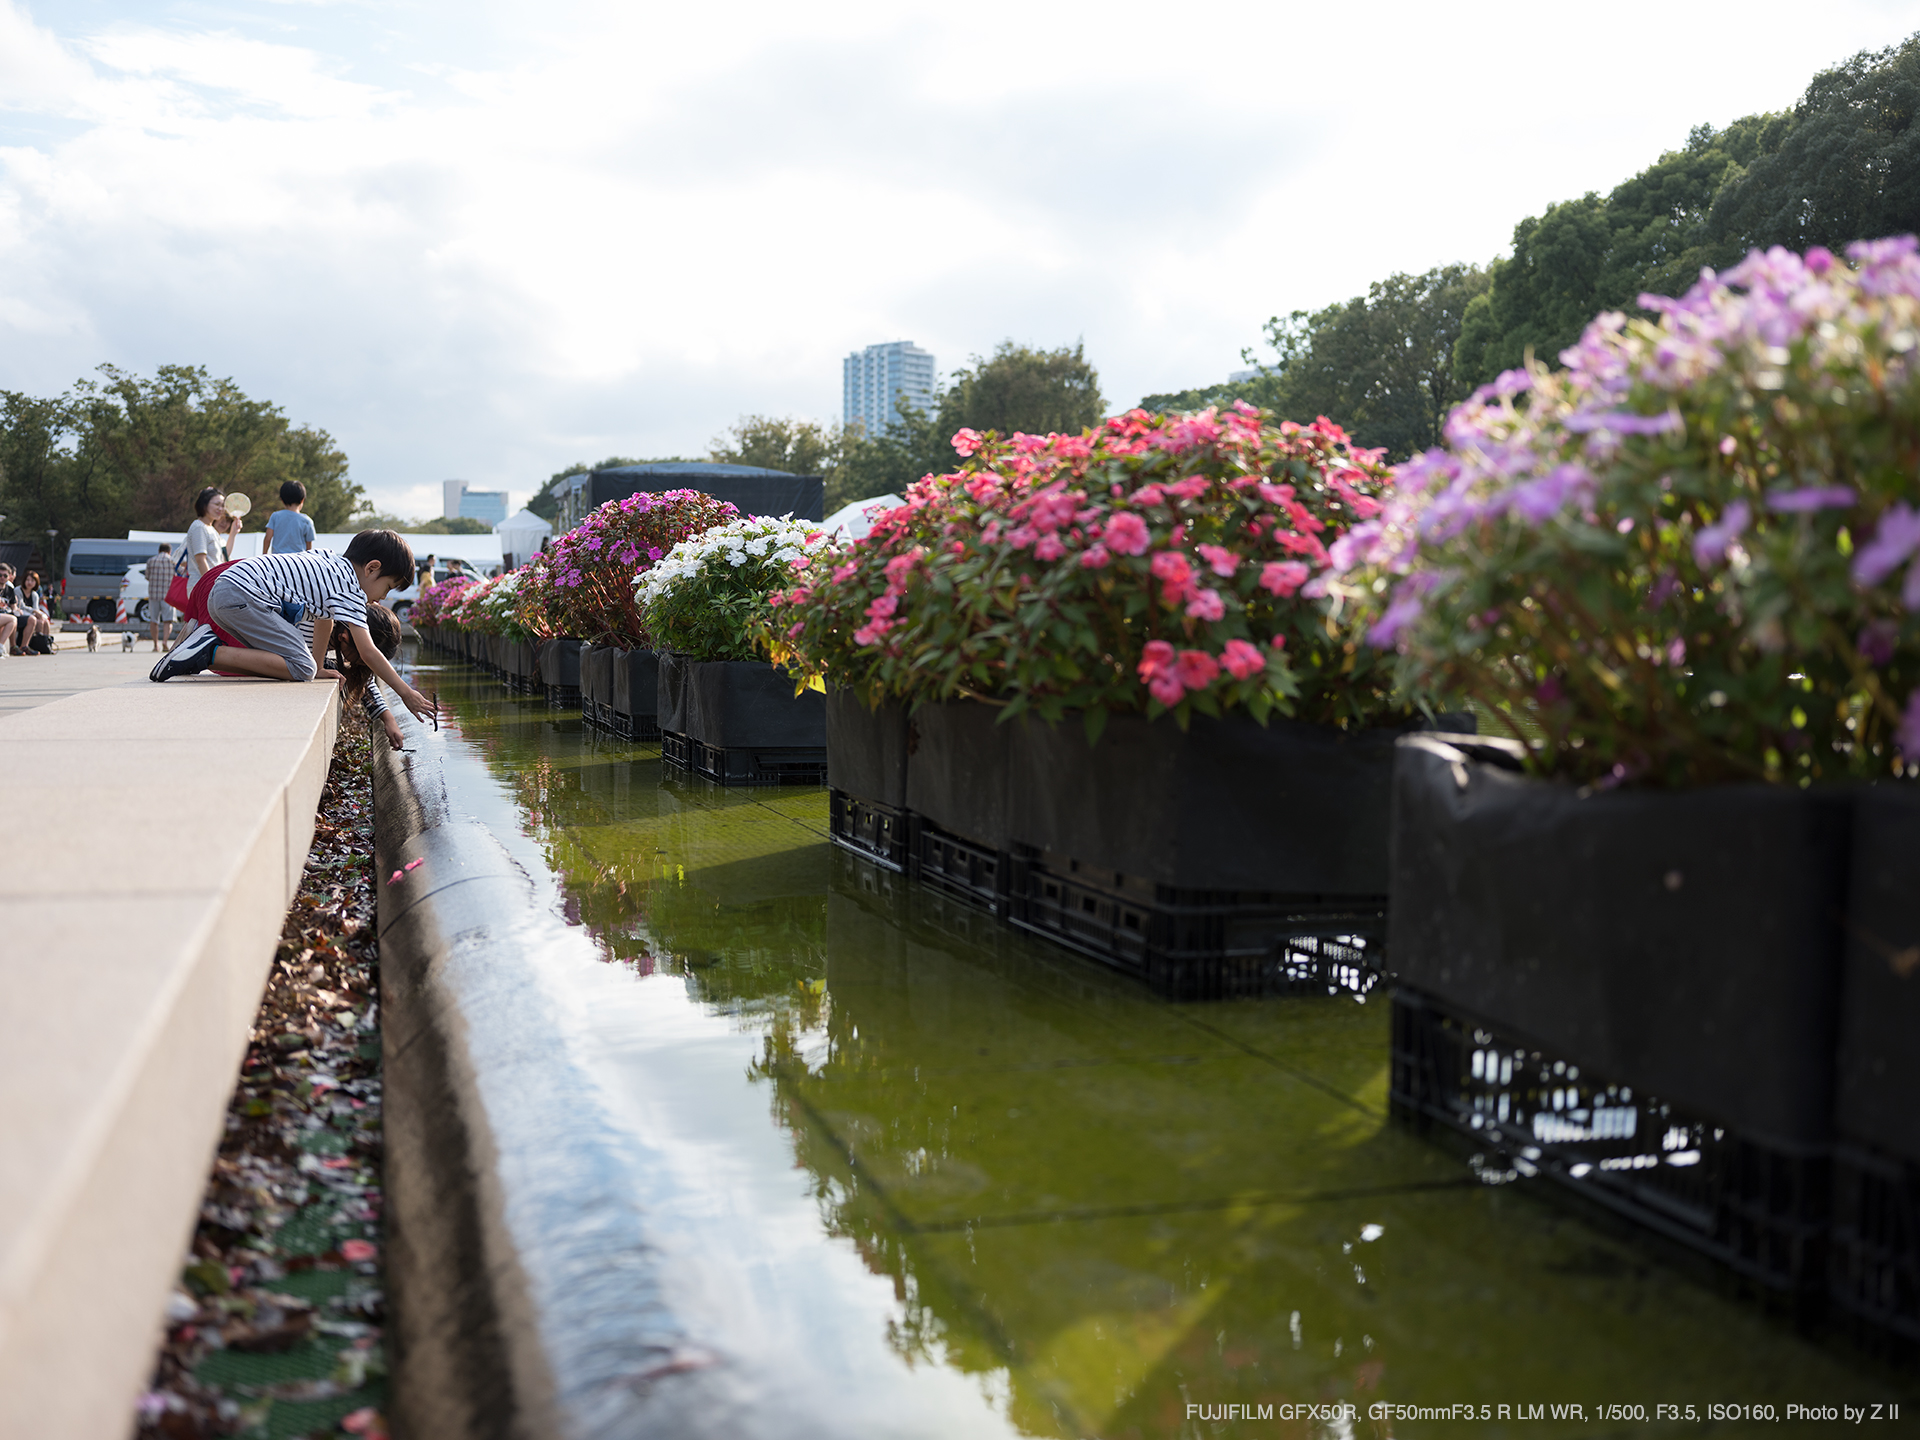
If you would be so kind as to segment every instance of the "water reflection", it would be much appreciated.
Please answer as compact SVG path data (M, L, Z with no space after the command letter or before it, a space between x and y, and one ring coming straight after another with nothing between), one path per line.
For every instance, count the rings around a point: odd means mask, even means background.
M557 904L625 978L586 1003L610 1089L652 1177L643 1201L680 1263L680 1302L722 1349L829 1408L844 1433L1140 1437L1439 1433L1434 1423L1367 1420L1375 1401L1417 1405L1898 1398L1885 1378L1692 1285L1523 1193L1471 1184L1458 1161L1386 1121L1386 1007L1333 997L1178 1006L827 846L821 791L727 791L663 773L655 749L606 739L485 686L445 680L461 735L500 788L502 815L553 877ZM1284 1418L1283 1405L1351 1405L1360 1419ZM1545 1422L1471 1427L1475 1434L1581 1430ZM1275 1407L1272 1419L1211 1419L1235 1405Z

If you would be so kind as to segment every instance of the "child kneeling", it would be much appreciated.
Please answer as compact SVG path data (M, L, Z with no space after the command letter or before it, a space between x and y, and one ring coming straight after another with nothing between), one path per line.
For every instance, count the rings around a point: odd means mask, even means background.
M275 679L306 682L319 673L336 624L348 627L352 645L368 669L395 692L416 717L427 720L435 714L434 702L401 679L368 631L368 607L412 580L412 553L406 542L391 530L369 530L356 535L342 555L320 550L273 553L231 562L214 582L205 606L211 624L195 630L154 666L150 677L157 682L214 668ZM302 619L312 620L311 634L303 633ZM242 642L238 646L222 643L223 635Z

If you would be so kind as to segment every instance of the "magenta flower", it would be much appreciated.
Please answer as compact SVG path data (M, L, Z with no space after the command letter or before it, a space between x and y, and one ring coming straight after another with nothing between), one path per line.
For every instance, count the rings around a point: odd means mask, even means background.
M1048 561L1058 560L1065 552L1065 547L1056 534L1049 533L1041 536L1034 546L1033 552L1037 560Z
M1294 561L1270 562L1263 566L1260 581L1261 586L1279 598L1290 598L1307 579L1310 573L1309 568L1305 563Z
M1221 662L1236 680L1246 680L1265 669L1266 660L1257 647L1241 639L1228 640L1221 656Z
M1191 566L1186 556L1176 551L1162 551L1155 554L1151 562L1151 573L1168 586L1184 586L1191 578Z
M982 443L983 437L980 433L970 428L960 428L952 438L953 449L962 457L971 457Z
M1100 538L1109 549L1124 555L1139 556L1146 552L1151 542L1151 535L1144 521L1130 512L1120 512L1109 519Z
M1153 699L1164 706L1171 707L1179 703L1184 696L1185 689L1177 675L1171 672L1164 672L1155 676L1148 684L1149 691Z
M1858 550L1853 559L1852 572L1855 582L1863 586L1876 585L1920 548L1920 514L1904 502L1896 502L1882 517L1872 541Z
M1103 544L1095 544L1081 554L1078 561L1083 568L1105 568L1111 561L1111 554Z
M1199 588L1193 591L1186 606L1186 616L1208 622L1214 622L1223 618L1225 611L1224 603L1218 591L1213 589Z
M1195 547L1197 551L1217 576L1230 579L1237 571L1239 560L1232 552L1223 547L1209 544L1202 544Z
M1207 688L1220 674L1220 666L1212 656L1200 650L1188 649L1180 651L1177 663L1177 673L1181 682L1188 690L1199 690Z
M1776 512L1807 513L1827 508L1844 508L1855 503L1858 498L1857 492L1846 486L1810 487L1771 494L1766 497L1767 508Z

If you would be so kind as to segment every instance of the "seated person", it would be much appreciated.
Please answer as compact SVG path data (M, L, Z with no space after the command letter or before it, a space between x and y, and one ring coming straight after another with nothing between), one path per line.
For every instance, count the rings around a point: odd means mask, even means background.
M159 682L211 668L303 683L319 674L336 624L346 627L361 660L421 720L436 715L434 702L400 678L369 633L366 609L412 577L412 554L405 541L391 530L372 530L359 533L340 556L325 550L272 553L233 561L213 580L204 607L207 617L153 667L150 678ZM299 623L311 616L311 630Z

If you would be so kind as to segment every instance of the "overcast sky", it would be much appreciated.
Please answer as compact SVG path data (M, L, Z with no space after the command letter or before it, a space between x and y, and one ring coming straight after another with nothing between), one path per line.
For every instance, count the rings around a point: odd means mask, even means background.
M56 394L97 365L201 364L338 438L381 509L437 515L442 478L511 490L516 505L558 467L611 454L694 454L744 412L839 418L841 358L876 341L914 339L948 371L1007 337L1046 347L1084 339L1110 405L1225 377L1267 316L1351 296L1382 275L1500 253L1519 217L1640 170L1699 124L1792 104L1816 68L1901 40L1919 21L1910 2L1829 0L1818 11L1774 0L1498 7L1422 3L1064 4L1041 1L672 4L481 0L0 0L0 388Z

